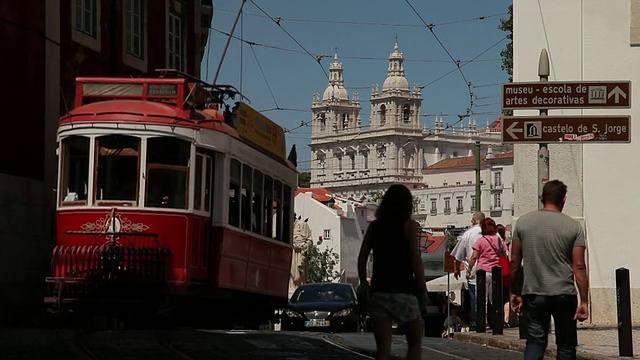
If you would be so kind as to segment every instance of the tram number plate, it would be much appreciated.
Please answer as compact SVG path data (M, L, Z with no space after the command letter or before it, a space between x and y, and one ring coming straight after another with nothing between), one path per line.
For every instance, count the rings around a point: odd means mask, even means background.
M330 321L326 320L325 320L311 319L313 320L305 321L305 327L325 327L330 326Z

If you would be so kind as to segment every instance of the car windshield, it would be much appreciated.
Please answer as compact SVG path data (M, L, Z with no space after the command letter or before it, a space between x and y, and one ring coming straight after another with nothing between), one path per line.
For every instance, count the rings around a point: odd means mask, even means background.
M316 285L311 285L299 287L292 297L292 302L311 302L352 301L353 297L352 290L347 286L338 286Z

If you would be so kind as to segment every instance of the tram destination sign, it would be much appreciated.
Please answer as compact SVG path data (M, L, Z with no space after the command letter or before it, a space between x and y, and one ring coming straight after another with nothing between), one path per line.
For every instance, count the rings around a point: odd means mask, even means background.
M502 109L538 109L581 108L631 108L631 81L577 81L575 82L532 82L506 83L502 84Z
M507 143L555 143L559 142L620 143L630 143L630 116L520 116L503 118L502 131L502 142Z

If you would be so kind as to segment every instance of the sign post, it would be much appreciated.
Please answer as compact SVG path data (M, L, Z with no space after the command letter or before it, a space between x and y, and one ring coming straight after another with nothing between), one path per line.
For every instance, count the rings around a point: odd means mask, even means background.
M549 180L549 158L548 143L540 143L538 153L538 196L541 197L544 184ZM548 82L549 70L549 61L546 49L542 49L539 60L538 68L538 72L540 83ZM540 109L540 116L547 116L547 109ZM538 208L541 209L543 205L539 199L538 204Z

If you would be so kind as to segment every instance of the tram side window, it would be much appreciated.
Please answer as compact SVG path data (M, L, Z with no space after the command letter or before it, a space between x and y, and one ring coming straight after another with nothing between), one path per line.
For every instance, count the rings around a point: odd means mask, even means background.
M63 205L81 205L87 203L88 182L89 174L89 155L90 151L89 138L83 137L76 136L67 138L62 141L63 156L62 160L63 172L62 187L60 191Z
M275 239L282 240L282 203L282 183L277 180L274 183L274 190L273 213L273 220L275 224L275 232L272 237Z
M252 211L252 217L254 221L253 224L252 231L258 234L262 234L263 220L262 214L261 207L263 196L263 175L259 170L254 170L253 181L253 188Z
M146 203L147 207L159 207L185 209L188 207L188 182L190 151L190 143L187 141L170 137L157 137L147 139Z
M138 190L140 139L135 137L123 135L108 135L97 138L98 153L97 166L97 188L96 199L98 203L106 201L117 201L136 202Z
M263 211L263 221L262 235L269 237L273 237L273 215L272 211L273 207L273 179L269 176L265 174L264 181L264 186Z
M251 204L252 196L252 168L245 164L242 168L242 188L241 192L242 196L241 211L241 224L243 229L247 230L251 230L252 220L252 208Z
M202 187L203 167L203 155L197 153L196 158L195 168L194 191L194 210L200 210L202 206L202 197L203 191Z
M283 192L283 202L282 217L283 235L281 240L286 243L291 243L291 235L292 227L291 216L292 216L291 212L292 194L292 190L290 186L285 185Z
M239 227L240 223L240 194L241 172L241 165L239 161L232 159L230 165L230 174L229 197L229 224L233 226Z

